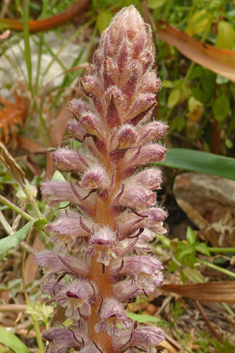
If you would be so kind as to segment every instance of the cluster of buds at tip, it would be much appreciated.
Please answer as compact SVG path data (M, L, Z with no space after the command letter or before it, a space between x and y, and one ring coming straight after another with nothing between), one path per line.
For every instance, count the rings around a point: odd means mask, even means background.
M156 102L155 96L160 87L160 82L153 67L155 54L150 26L144 23L137 10L132 6L125 8L116 15L109 26L102 34L100 43L88 72L80 85L87 99L70 101L69 107L74 117L68 124L68 129L73 138L83 144L82 151L61 148L51 153L55 167L60 171L73 173L74 181L49 181L42 184L42 194L51 196L48 202L51 206L59 206L62 201L68 201L68 207L62 210L58 218L46 227L47 232L51 234L51 241L54 245L53 251L45 250L34 255L36 263L44 268L44 275L41 286L43 292L50 296L49 303L55 303L56 312L52 321L52 327L44 332L43 337L49 342L46 353L69 353L70 349L84 353L114 353L155 352L155 346L164 339L164 331L154 326L142 326L130 319L125 312L125 306L139 296L158 295L158 287L163 284L162 265L155 257L151 256L148 242L154 239L154 231L161 234L165 232L163 222L167 213L156 204L156 195L154 191L161 186L161 172L156 168L146 168L146 164L163 161L167 149L157 142L166 134L167 126L159 121L148 122ZM69 326L62 325L69 318Z

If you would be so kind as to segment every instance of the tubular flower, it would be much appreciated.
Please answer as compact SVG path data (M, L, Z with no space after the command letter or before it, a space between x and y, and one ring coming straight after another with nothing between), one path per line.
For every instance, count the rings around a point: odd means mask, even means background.
M116 15L110 25L103 33L88 73L81 82L81 87L86 97L86 101L80 99L71 101L68 108L74 116L68 124L68 129L73 138L83 144L82 151L64 148L51 152L55 167L62 172L72 172L69 182L56 180L44 182L42 186L42 194L50 196L48 205L61 207L61 202L67 203L56 220L46 226L46 231L51 234L51 241L54 246L53 250L45 250L34 255L35 262L43 268L44 275L40 289L49 296L56 308L52 328L44 332L43 337L49 342L46 353L69 353L70 349L84 353L108 353L155 352L155 346L165 338L162 330L153 326L138 326L127 315L124 310L127 302L134 300L137 296L157 295L158 287L163 284L162 266L160 262L149 254L151 247L148 243L154 239L154 231L163 234L165 230L162 224L168 214L157 205L155 190L161 187L161 173L157 168L139 169L149 163L160 162L165 158L166 148L157 142L166 134L167 126L160 122L148 122L156 102L155 95L160 88L160 83L153 68L155 54L150 26L145 24L134 5L124 9ZM68 317L69 324L67 328L61 326ZM62 319L58 320L58 312L63 312Z

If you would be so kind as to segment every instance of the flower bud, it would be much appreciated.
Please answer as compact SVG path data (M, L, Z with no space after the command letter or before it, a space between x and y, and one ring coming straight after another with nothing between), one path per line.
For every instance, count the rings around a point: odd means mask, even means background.
M100 139L104 141L106 140L106 127L104 123L93 114L92 113L89 113L85 114L81 117L80 122L81 125L88 134L97 136Z
M85 138L86 131L85 129L81 127L81 125L77 120L73 119L74 120L70 120L67 125L68 130L73 136L77 141L83 142Z
M51 153L54 165L60 170L65 171L69 171L82 172L86 171L89 166L89 165L85 159L78 151L74 151L67 149L60 149L56 151Z
M100 166L96 166L86 171L88 172L84 173L83 177L80 183L80 186L85 189L89 190L96 189L104 189L108 187L108 178L105 170Z
M82 114L83 114L90 111L90 109L89 105L85 102L79 99L74 99L68 103L68 107L69 111L73 114L75 118L79 120Z

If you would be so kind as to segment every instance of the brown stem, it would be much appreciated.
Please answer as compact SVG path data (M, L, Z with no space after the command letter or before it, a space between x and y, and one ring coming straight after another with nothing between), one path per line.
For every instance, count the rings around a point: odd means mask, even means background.
M218 334L212 325L209 319L208 318L208 317L200 304L196 299L195 302L195 303L198 309L203 317L203 319L204 319L207 326L211 333L218 341L222 342L222 338L221 335Z

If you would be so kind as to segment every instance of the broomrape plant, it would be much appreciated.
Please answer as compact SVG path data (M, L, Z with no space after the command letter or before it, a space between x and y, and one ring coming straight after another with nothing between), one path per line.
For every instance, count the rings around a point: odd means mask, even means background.
M132 353L138 351L153 353L156 345L164 339L164 331L154 326L141 326L129 319L124 310L127 304L139 296L158 295L157 288L163 284L162 265L155 257L149 255L150 248L147 243L155 238L153 231L161 234L165 232L163 224L167 212L156 206L156 196L153 190L158 189L161 183L161 173L158 169L148 168L136 169L152 162L160 162L165 156L166 148L154 142L164 137L167 125L157 121L149 122L152 110L156 104L155 94L160 89L160 82L152 68L155 54L150 26L144 23L137 10L131 6L124 9L116 15L110 25L102 34L100 43L86 77L81 83L81 87L87 99L70 101L69 108L75 118L68 123L68 129L75 140L82 142L87 152L63 148L52 152L53 161L58 171L71 172L77 176L75 182L51 181L42 183L42 194L51 196L49 206L59 205L63 201L69 202L69 206L61 212L57 220L47 226L46 230L51 233L51 240L54 245L53 251L45 250L34 255L36 263L44 268L45 273L41 286L42 291L50 296L50 303L55 303L56 310L50 329L44 331L43 336L49 342L46 353L69 353L71 348L82 353ZM68 325L61 325L65 320Z

